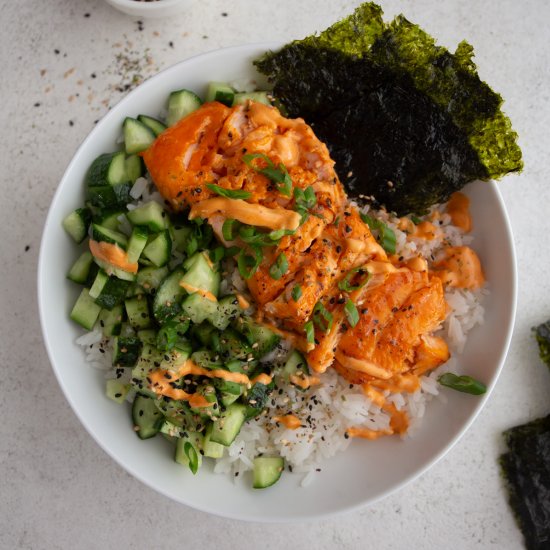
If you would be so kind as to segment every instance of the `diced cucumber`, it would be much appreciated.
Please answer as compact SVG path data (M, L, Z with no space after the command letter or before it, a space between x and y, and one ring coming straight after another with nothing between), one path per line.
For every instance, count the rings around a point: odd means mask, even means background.
M209 350L199 350L191 353L191 360L197 365L202 368L209 369L215 369L222 368L223 366L222 362L216 358L216 354Z
M100 215L94 218L94 222L104 228L115 231L119 231L120 224L119 217L125 214L124 210L119 209L110 209L101 211Z
M166 229L150 239L148 243L143 250L142 255L145 258L151 261L156 267L161 267L167 264L171 257L172 243L169 231Z
M106 382L106 396L117 403L120 404L124 402L127 394L128 394L130 387L129 385L120 381L116 379L108 379Z
M92 226L92 239L99 242L103 241L111 244L115 244L122 248L126 250L128 244L128 240L126 236L121 233L94 223Z
M84 284L87 282L89 273L90 273L90 268L93 262L93 257L89 251L84 251L74 263L67 274L67 278L72 281L79 284Z
M254 458L253 465L253 487L257 489L266 488L275 484L279 480L284 469L284 458L280 457L268 457L262 456Z
M155 135L151 129L139 121L128 116L124 121L123 126L123 130L126 153L129 155L139 153L145 150L152 144L155 139Z
M220 355L222 360L226 362L233 359L246 360L252 356L253 349L241 336L238 332L229 327L220 334Z
M86 238L91 220L91 211L87 208L78 208L63 219L62 225L65 230L72 238L77 243L81 243Z
M167 228L167 214L161 205L155 201L150 201L128 212L127 216L132 225L145 226L152 232L159 232Z
M160 121L152 117L145 115L140 114L137 118L141 123L151 129L155 136L160 135L167 127Z
M103 308L110 310L115 306L123 302L130 286L132 282L113 277L109 277L104 271L100 270L98 273L89 293L90 297L94 299L96 303Z
M209 423L205 431L202 448L203 450L203 456L218 459L223 456L225 447L218 443L211 441L211 436L213 425Z
M161 324L176 316L182 312L181 301L186 294L185 290L179 285L180 281L184 274L182 268L177 268L166 276L160 285L155 295L153 306L153 313L157 321Z
M224 104L228 106L232 106L235 94L234 89L226 83L220 82L210 82L208 85L206 94L205 99L206 102L217 101Z
M243 316L237 318L233 324L233 325L239 332L243 334L251 346L254 357L258 358L262 357L274 349L280 340L279 336L269 329L255 322L252 318Z
M243 312L235 295L229 295L219 300L217 304L217 310L211 321L214 326L220 330L225 330L230 324L233 321Z
M144 249L147 244L149 235L147 228L138 226L133 228L132 233L128 242L127 249L127 258L129 262L133 263L137 262L141 255Z
M196 392L199 395L203 396L210 405L203 407L191 407L191 411L202 416L211 418L220 414L220 409L217 398L215 389L213 385L209 384L202 384L197 387Z
M143 295L137 295L137 296L124 300L125 308L129 323L137 330L149 328L151 326L152 322L149 312L149 308L147 298Z
M245 421L245 406L239 403L233 403L227 407L225 411L221 412L220 416L213 424L210 440L225 446L230 446L234 441Z
M109 275L117 278L123 280L131 282L136 280L136 275L133 273L125 271L110 263L99 259L94 257L94 262Z
M124 152L116 152L112 153L105 153L96 158L91 165L87 173L85 182L88 187L107 186L116 186L128 182L128 178L126 173L125 158Z
M189 467L193 474L196 474L202 463L202 455L201 453L203 441L203 436L201 433L193 432L189 432L177 440L174 460L178 463Z
M162 281L165 279L169 272L168 267L155 268L157 267L146 267L139 269L136 280L137 284L148 294L155 294Z
M197 293L195 293L187 296L183 301L181 305L182 310L185 316L189 318L194 324L199 324L206 320L212 320L217 313L217 303Z
M182 278L180 284L185 288L186 284L189 289L189 293L195 292L199 289L212 294L217 297L219 291L220 279L220 274L215 264L212 264L206 252L198 252L184 262L184 268L189 269Z
M213 345L212 339L213 333L217 333L216 329L208 322L204 322L199 324L194 324L192 328L192 335L205 347L212 350L217 351Z
M70 314L70 318L87 330L92 330L101 310L101 306L95 303L94 299L90 297L88 288L83 288Z
M136 430L136 434L142 439L147 439L153 437L158 433L163 422L163 416L157 408L154 399L144 395L137 394L134 400L132 408L132 417Z
M132 185L140 177L143 175L144 171L143 161L139 155L135 154L128 156L125 160L125 166L128 179Z
M142 344L141 340L135 336L116 336L113 341L113 365L121 367L134 367L136 364L140 356Z
M182 227L176 227L172 229L173 244L174 250L180 252L184 252L189 238L192 233L192 228L188 226L184 226Z
M220 401L222 405L226 407L235 402L242 394L245 388L242 384L234 383L236 382L226 381L222 379L214 379L212 382L216 388L219 393L220 397Z
M111 310L102 309L99 315L99 322L104 336L115 336L120 334L123 320L123 308L122 304L114 306Z
M132 199L130 195L132 184L127 182L111 186L112 185L92 186L87 188L86 193L87 199L92 206L99 208L114 208L128 204Z
M257 91L255 92L240 92L235 94L232 106L243 104L250 100L268 105L272 105L269 97L269 93L264 91Z
M157 337L157 331L154 329L143 329L138 331L137 335L140 340L145 344L150 344L154 346L156 345Z
M309 368L308 370L307 362L301 353L297 350L293 350L289 356L282 370L281 371L281 375L286 382L289 382L290 376L295 375L299 372L302 372L309 375Z
M168 100L168 113L166 122L169 127L173 125L186 116L200 107L202 103L199 97L190 90L182 89L171 93Z

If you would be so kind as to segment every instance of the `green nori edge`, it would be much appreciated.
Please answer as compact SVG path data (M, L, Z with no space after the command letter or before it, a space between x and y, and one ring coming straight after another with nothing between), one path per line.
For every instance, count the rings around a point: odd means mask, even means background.
M550 319L544 323L534 328L535 338L538 344L539 350L539 354L541 359L548 367L550 370Z
M288 116L304 118L327 145L334 160L339 177L352 195L374 196L375 201L400 214L425 212L432 204L447 200L450 195L472 180L497 178L522 168L521 152L509 119L501 112L502 98L479 79L472 59L473 47L462 41L454 54L436 45L432 37L402 16L398 16L390 24L383 21L381 8L373 3L364 3L353 14L320 34L290 43L277 52L269 52L255 62L259 71L267 75L273 86L273 92Z
M527 550L541 550L550 548L550 414L548 416L508 430L503 434L509 451L500 457L500 463L509 494L509 501L519 526L524 536Z

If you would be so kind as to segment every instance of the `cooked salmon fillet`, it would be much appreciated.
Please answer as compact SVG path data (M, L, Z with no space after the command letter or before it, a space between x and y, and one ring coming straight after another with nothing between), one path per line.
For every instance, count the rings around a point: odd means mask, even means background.
M231 108L215 102L206 104L160 135L142 157L159 191L176 211L191 208L191 216L207 217L219 239L227 245L247 246L241 242L225 242L221 229L226 218L231 218L265 229L291 228L295 231L263 251L263 261L246 283L258 307L259 319L304 339L304 325L313 319L316 306L323 309L330 321L315 325L315 342L309 343L307 359L313 371L322 372L332 366L352 383L367 383L373 380L387 380L413 370L417 361L422 372L439 364L449 356L445 343L430 334L443 322L447 311L441 279L430 275L423 261L406 265L394 265L374 237L356 208L349 204L326 147L302 119L286 119L276 108L253 102ZM311 187L315 194L315 204L309 208L307 219L299 219L295 195L281 192L274 181L258 170L265 157L257 156L258 165L250 162L249 154L265 155L274 166L283 166L292 180L292 187L304 191ZM207 186L213 183L227 190L247 191L245 200L220 197ZM283 253L289 266L278 279L270 275L270 268ZM359 315L358 323L352 327L344 309L349 299L353 302ZM298 298L292 295L297 286L300 290Z

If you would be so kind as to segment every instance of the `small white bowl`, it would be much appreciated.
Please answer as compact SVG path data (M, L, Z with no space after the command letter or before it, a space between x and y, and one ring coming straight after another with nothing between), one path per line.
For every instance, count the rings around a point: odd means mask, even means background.
M109 4L120 11L129 15L147 18L158 18L167 17L178 13L189 7L193 2L193 0L154 0L149 2L142 0L104 0Z

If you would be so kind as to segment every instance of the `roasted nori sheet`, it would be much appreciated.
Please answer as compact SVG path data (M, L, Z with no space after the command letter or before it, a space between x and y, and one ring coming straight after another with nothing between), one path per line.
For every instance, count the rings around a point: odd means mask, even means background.
M535 338L538 344L539 350L539 354L541 359L548 367L550 370L550 320L549 320L534 328Z
M446 200L451 194L472 180L497 178L522 168L521 153L509 120L501 111L502 98L479 79L473 60L473 48L465 42L460 43L454 55L438 45L427 33L400 15L390 23L383 22L381 8L373 3L364 3L352 15L334 25L319 35L290 43L277 52L269 52L255 62L259 71L267 75L273 86L273 93L289 116L304 118L327 145L335 161L338 174L352 196L373 196L375 201L400 214L425 212L432 204Z
M508 451L500 457L500 463L509 493L509 501L524 537L527 550L550 550L550 415L543 418L507 430L504 435Z

